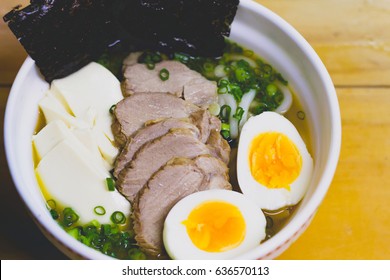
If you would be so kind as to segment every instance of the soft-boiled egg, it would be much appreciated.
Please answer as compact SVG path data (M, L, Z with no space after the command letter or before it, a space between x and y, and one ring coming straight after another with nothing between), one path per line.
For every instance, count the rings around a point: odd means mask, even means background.
M233 258L257 246L265 237L266 220L264 215L260 208L242 194L234 191L226 190L213 189L192 194L179 201L170 211L165 221L163 235L164 245L169 256L173 259L226 259Z
M303 197L306 192L311 179L313 167L313 161L302 138L293 124L283 116L274 112L265 112L259 115L251 117L245 124L241 132L238 149L237 164L237 175L238 181L241 191L256 203L261 209L276 210L285 206L297 204Z

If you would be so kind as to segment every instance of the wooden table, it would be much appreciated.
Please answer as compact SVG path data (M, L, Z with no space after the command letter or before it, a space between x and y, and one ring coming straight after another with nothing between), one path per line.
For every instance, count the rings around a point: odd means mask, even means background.
M390 0L256 0L281 16L297 29L311 44L324 62L334 82L341 107L343 140L339 164L328 194L309 228L279 259L390 259L390 33L388 29L390 25ZM67 258L46 240L28 216L17 194L8 170L3 147L3 135L1 135L0 164L1 183L0 190L0 259L60 259ZM12 82L26 54L4 23L0 20L0 128L2 133L5 106ZM17 4L27 4L26 0L2 0L0 4L0 16Z

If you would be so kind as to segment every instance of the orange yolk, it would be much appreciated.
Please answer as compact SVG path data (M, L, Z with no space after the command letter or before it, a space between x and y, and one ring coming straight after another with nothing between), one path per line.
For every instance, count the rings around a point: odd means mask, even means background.
M292 141L284 134L276 132L269 132L260 134L253 139L249 151L249 162L251 173L255 180L259 183L269 188L284 188L290 191L290 184L299 176L302 165L302 159L298 149Z
M183 223L186 227L187 233L195 246L200 249L209 252L223 252L237 247L244 240L246 227L245 221L240 211L236 206L226 202L218 201L209 201L201 204L194 208Z

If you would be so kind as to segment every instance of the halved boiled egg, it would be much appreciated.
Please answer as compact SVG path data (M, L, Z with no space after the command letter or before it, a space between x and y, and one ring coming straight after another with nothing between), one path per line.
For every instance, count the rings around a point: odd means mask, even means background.
M260 208L242 194L234 191L226 190L213 189L192 194L179 201L170 211L165 221L163 233L164 246L167 252L172 259L228 259L233 258L257 246L265 237L266 220L264 215Z
M241 191L251 199L256 202L260 208L270 210L276 210L285 206L297 204L303 197L306 192L311 179L313 168L313 161L303 140L297 130L291 122L283 116L274 112L265 112L259 115L251 117L245 124L241 132L238 149L237 162L237 175L238 181Z

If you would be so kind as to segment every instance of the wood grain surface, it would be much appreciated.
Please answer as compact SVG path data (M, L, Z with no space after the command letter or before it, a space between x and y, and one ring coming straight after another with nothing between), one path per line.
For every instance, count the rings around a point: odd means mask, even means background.
M342 120L342 143L340 159L335 176L328 193L312 223L302 236L277 259L390 259L390 97L390 33L387 29L390 25L390 0L256 0L283 18L299 31L317 52L327 68L335 85L340 104ZM66 259L41 233L28 216L27 212L18 196L7 168L3 140L3 125L6 102L12 82L19 68L27 55L4 23L0 19L0 127L1 131L0 164L0 259ZM23 0L0 0L0 17L17 4L26 5L29 1Z

